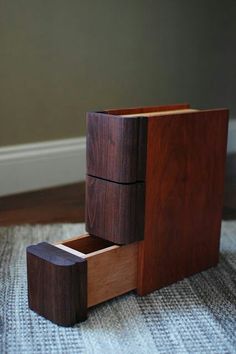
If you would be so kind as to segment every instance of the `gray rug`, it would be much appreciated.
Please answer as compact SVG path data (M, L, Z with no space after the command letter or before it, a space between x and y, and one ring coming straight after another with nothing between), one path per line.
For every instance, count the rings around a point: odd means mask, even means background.
M205 353L236 353L236 222L223 222L222 231L220 264L215 268L209 270L142 298L131 293L97 306L90 310L88 320L71 328L60 327L38 316L27 308L27 291L25 253L25 246L42 241L54 241L67 238L79 234L83 229L83 225L18 226L9 228L0 228L0 353L104 353Z

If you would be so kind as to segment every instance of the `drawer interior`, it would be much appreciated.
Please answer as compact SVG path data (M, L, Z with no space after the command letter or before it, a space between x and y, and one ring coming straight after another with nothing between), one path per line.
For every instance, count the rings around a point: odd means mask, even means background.
M66 241L62 243L62 244L72 249L80 252L84 254L89 254L97 251L102 250L108 247L114 246L114 244L113 243L103 239L90 235L86 234Z
M122 246L117 245L110 242L88 234L84 234L73 238L69 240L63 241L55 245L57 247L87 260L87 266L88 296L87 301L88 303L88 307L90 307L120 295L128 292L137 288L137 276L138 242Z

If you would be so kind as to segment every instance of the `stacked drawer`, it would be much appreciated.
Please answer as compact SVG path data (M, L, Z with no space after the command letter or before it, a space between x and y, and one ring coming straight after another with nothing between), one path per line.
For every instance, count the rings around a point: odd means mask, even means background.
M104 113L88 113L87 118L87 168L86 191L86 230L91 234L113 242L119 244L126 244L143 239L144 235L145 178L146 164L146 151L147 119L144 117L126 117L111 115Z

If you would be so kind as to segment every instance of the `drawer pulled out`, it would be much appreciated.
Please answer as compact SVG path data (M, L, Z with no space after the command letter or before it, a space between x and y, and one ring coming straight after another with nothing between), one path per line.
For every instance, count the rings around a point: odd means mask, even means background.
M43 242L37 245L29 246L27 252L28 286L29 306L31 309L55 323L65 326L69 326L87 318L87 308L93 306L137 288L138 242L122 246L116 245L110 242L88 234L85 234L53 245Z

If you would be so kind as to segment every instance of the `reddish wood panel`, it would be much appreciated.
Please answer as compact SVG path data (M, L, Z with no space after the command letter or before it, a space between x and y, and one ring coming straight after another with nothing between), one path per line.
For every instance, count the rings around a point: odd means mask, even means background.
M183 104L167 105L161 106L157 106L139 107L131 108L113 109L109 109L105 111L103 112L105 112L112 115L121 115L132 114L141 113L162 112L171 110L186 109L190 107L190 105L185 103Z
M87 315L87 261L79 257L64 251L47 243L44 242L37 245L27 247L27 264L28 286L28 296L29 306L33 311L55 323L64 326L69 326L86 319Z
M142 295L177 281L185 277L217 264L218 260L222 205L227 136L228 116L228 110L213 110L211 111L200 111L188 114L178 114L161 117L154 117L148 118L146 187L145 226L145 232L144 241L140 243L138 270L138 293Z
M141 117L137 118L125 118L98 113L88 113L87 118L87 174L120 183L133 183L137 181L143 181L145 177L146 147L146 119Z
M144 198L145 190L144 183L124 184L115 183L89 176L87 176L86 183L86 231L93 235L103 238L118 244L126 244L143 239L144 231Z

